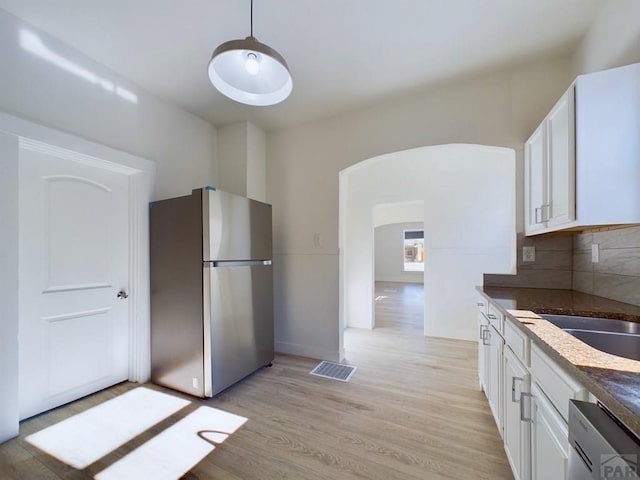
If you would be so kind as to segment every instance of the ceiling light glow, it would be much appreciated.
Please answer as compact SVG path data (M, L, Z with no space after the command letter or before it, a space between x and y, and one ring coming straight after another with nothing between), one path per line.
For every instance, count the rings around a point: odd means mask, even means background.
M258 74L259 70L259 64L258 59L256 54L252 52L251 52L247 54L247 59L245 65L246 69L249 74L254 75Z

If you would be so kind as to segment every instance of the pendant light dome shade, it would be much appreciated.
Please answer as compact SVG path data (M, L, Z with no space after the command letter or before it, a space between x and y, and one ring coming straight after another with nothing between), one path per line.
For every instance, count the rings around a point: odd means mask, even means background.
M292 91L292 78L286 62L280 54L270 47L260 42L252 35L242 40L234 40L226 42L216 48L208 65L208 73L210 81L224 95L238 102L250 105L261 106L274 105L286 99Z

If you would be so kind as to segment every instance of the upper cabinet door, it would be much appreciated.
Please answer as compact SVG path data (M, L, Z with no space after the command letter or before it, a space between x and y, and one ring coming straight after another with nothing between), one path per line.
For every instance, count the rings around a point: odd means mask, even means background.
M553 108L525 146L525 234L532 235L561 230L579 231L587 228L640 223L640 190L637 185L640 174L640 87L640 63L579 76L574 83ZM542 201L539 194L540 175L544 183Z
M575 225L576 216L575 189L576 182L575 177L575 103L574 86L572 85L558 102L525 144L525 235L533 235L558 230Z
M546 202L546 149L544 124L542 124L532 135L525 145L525 233L528 235L543 231L546 226L544 222L544 206Z
M560 99L549 114L546 121L547 135L547 150L548 154L547 165L547 201L544 208L544 219L547 223L547 228L552 228L573 222L576 218L575 211L575 152L574 87L572 86Z

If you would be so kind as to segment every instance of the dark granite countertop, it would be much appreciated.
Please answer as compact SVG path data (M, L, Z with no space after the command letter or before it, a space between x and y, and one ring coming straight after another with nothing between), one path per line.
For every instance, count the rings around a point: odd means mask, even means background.
M569 290L538 289L505 287L478 287L478 291L499 307L540 348L586 388L626 425L640 437L640 362L620 357L596 350L537 315L541 313L592 316L640 322L640 307L595 296Z
M608 318L640 322L640 307L600 297L571 290L563 290L528 288L500 287L478 287L479 291L483 292L496 303L506 309L517 310L527 310L539 313L586 316Z

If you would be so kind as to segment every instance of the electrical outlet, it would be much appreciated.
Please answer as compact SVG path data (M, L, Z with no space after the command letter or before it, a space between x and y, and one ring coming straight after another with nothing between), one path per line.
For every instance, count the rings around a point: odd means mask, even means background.
M535 246L524 246L522 252L522 259L523 263L534 263L535 261Z
M192 385L194 389L198 389L199 387L199 382L197 377L192 377Z
M599 244L592 244L592 263L599 263Z

